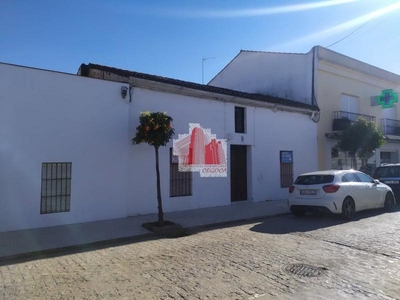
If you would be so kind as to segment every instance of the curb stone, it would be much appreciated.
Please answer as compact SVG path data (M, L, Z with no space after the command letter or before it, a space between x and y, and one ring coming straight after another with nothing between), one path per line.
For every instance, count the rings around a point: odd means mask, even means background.
M91 247L96 248L96 246L116 246L119 244L126 244L130 242L143 241L159 238L166 238L156 233L151 232L137 235L94 242L55 248L35 251L0 257L0 266L12 263L12 262L27 259L35 259L46 258L51 255L57 253L61 254L65 251L65 254L79 250L90 250ZM265 219L289 215L291 214L288 212L284 213L276 213L278 214L260 216L220 222L193 226L182 228L190 234L200 231L203 229L215 228L223 226L252 222Z

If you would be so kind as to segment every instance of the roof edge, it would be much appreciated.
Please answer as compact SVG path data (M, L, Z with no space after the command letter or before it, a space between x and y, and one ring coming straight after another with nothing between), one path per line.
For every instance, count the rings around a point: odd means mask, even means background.
M221 70L210 80L209 81L207 84L208 85L217 77L233 62L243 51L244 53L244 50L240 50L238 54L233 58L230 61L225 67Z
M249 93L223 88L174 79L166 77L119 69L90 63L87 65L82 64L80 68L82 76L90 76L90 69L96 70L101 72L110 73L119 76L118 80L113 80L121 82L129 83L131 77L148 81L182 87L194 90L207 92L227 96L238 97L263 103L270 103L278 105L283 105L289 107L295 107L312 111L318 112L319 108L318 106L305 103L262 94ZM112 80L103 77L108 74L101 73L99 79Z
M395 73L373 65L354 58L346 55L321 46L314 46L317 47L318 59L331 63L335 65L341 66L369 76L383 80L399 84L400 80L400 75ZM345 59L369 68L372 68L380 73L384 73L388 75L388 77L393 77L390 79L386 78L377 74L373 74L373 72L359 68L352 67L347 64L341 63L336 58L338 58L341 57ZM319 49L327 52L336 57L331 58L323 55Z

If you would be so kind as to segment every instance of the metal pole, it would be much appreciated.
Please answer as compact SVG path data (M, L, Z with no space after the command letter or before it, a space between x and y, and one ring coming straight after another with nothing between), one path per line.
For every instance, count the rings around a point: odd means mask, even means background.
M202 84L204 84L204 64L205 58L203 58L202 61Z
M208 58L203 58L202 61L202 84L204 84L204 63L205 61L210 59L214 59L216 57L212 57Z

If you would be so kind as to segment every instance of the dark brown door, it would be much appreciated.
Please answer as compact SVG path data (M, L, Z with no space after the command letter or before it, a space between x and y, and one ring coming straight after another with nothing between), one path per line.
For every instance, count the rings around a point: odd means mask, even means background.
M247 200L247 150L246 146L236 145L231 145L230 152L231 157L230 162L231 189L231 201L240 201Z

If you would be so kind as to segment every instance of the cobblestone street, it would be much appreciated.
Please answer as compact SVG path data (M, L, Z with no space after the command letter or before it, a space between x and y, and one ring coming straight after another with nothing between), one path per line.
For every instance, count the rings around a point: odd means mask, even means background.
M235 299L400 299L400 212L388 214L381 211L360 212L355 221L345 222L337 217L312 215L301 218L286 216L266 219L262 221L223 228L216 228L200 232L193 232L190 236L174 239L155 239L78 253L60 253L51 257L19 262L3 263L0 267L0 299L7 299ZM308 278L286 273L283 269L287 264L301 263L319 267L324 271L321 276Z

